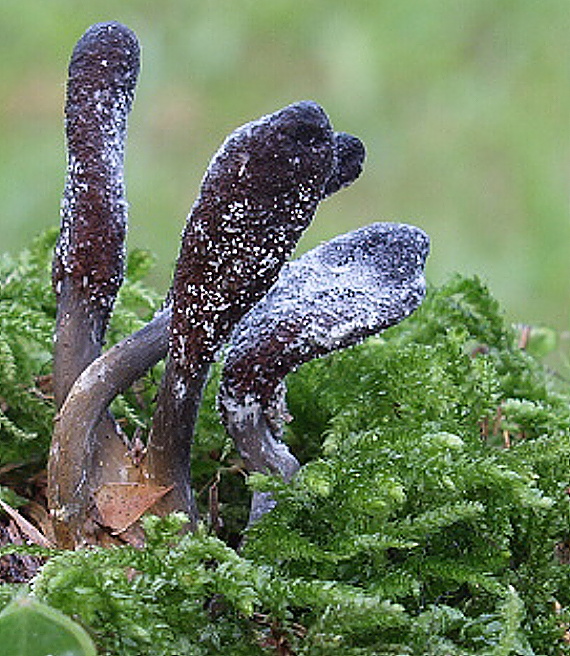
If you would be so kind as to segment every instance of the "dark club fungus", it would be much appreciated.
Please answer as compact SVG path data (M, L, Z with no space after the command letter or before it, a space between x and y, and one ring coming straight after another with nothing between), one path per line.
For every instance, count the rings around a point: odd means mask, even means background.
M101 418L116 395L125 390L151 367L166 356L168 348L168 329L172 313L172 293L165 307L142 329L111 348L87 367L72 387L56 425L56 435L61 435L65 444L74 443L85 446L76 450L84 457L76 469L78 477L86 466L85 455L95 450L95 460L106 463L110 459L101 456L101 446L91 442L101 439ZM322 194L328 195L352 182L361 173L365 150L357 138L341 133L333 134L333 155L331 172ZM209 366L206 362L201 376L191 378L187 388L193 396L186 400L186 414L181 414L182 422L179 436L182 452L189 456L190 440L195 414L199 404L204 377ZM119 468L96 477L95 483L99 484L106 480L121 480L120 474L129 468L121 460ZM182 500L191 505L186 466L180 466L178 473L182 472L186 493ZM155 432L151 445L151 455L164 443L164 438L158 438ZM168 442L170 458L175 462L176 443ZM159 480L168 480L176 474L171 470L163 471ZM108 431L102 437L103 445L109 445ZM269 286L269 281L254 280L256 284ZM169 402L169 394L164 392L162 398ZM172 494L173 498L164 500L171 503L177 498ZM208 352L211 360L215 347ZM253 198L257 192L252 188ZM213 285L212 289L215 293L217 288ZM156 464L156 458L149 459ZM179 307L184 310L182 301ZM279 251L281 257L286 254Z
M68 153L67 174L61 209L61 228L53 263L53 283L57 301L53 380L56 406L61 408L72 385L85 368L100 355L105 333L117 293L122 283L124 266L124 242L127 224L127 207L123 177L124 149L128 116L133 100L139 69L139 47L137 37L125 26L112 22L97 24L88 29L76 45L69 63L65 117ZM85 440L87 448L70 444L70 438L55 426L48 469L50 506L58 519L64 520L82 500L86 480L85 467L91 466L90 459L109 451L111 446L122 452L123 445L112 417L107 412L97 427L97 435Z
M165 357L168 351L168 329L172 313L170 298L164 308L142 329L116 345L100 357L91 366L86 369L76 390L72 390L74 410L78 409L80 390L97 386L97 393L89 394L90 398L83 397L82 408L79 416L96 418L118 393L128 388L149 369ZM329 195L350 184L360 175L365 155L364 147L356 137L342 133L335 133L335 160L331 176L325 186L323 197Z
M170 327L169 356L159 395L148 447L148 466L151 480L162 485L175 484L173 491L158 504L170 509L192 509L189 473L190 441L208 369L236 323L266 292L276 279L282 266L311 220L333 174L338 177L330 187L330 193L353 180L360 171L364 149L354 137L352 152L359 150L360 158L353 154L350 171L345 171L345 150L337 156L338 139L324 111L313 102L300 102L239 128L228 137L210 164L198 198L187 220L172 288L172 317ZM340 141L343 145L349 136L343 134Z
M284 267L277 282L268 293L239 323L234 331L224 367L219 399L223 420L249 470L279 474L288 481L300 465L281 440L285 408L283 380L286 374L312 359L354 344L401 321L418 307L425 294L424 266L429 248L428 236L420 229L402 224L378 223L338 237L314 249ZM271 506L271 499L265 494L255 494L250 519L255 520Z
M136 520L147 507L160 514L182 509L196 525L197 513L191 490L190 453L196 416L210 366L234 330L219 397L224 421L251 470L277 472L288 480L299 466L282 442L279 413L284 403L282 378L302 362L353 343L398 321L414 310L424 296L423 266L429 245L422 231L403 225L377 224L331 241L283 268L322 199L353 182L361 174L365 148L355 136L334 132L324 109L311 101L298 102L233 131L212 159L185 225L171 289L164 306L144 328L101 354L106 329L123 276L127 208L123 178L123 162L127 115L132 104L139 65L139 48L135 35L117 22L93 25L76 45L69 68L66 110L66 129L69 156L62 210L61 232L54 258L53 281L58 303L54 355L54 386L58 412L48 467L48 498L60 547L102 542L105 531L132 531L137 540ZM108 410L111 401L158 361L167 357L144 457L129 461L128 447ZM136 494L136 514L122 513ZM270 500L257 496L257 509L262 513ZM110 518L121 515L120 528Z
M139 68L139 47L135 34L119 23L104 23L92 26L77 43L69 65L65 119L68 153L67 176L61 210L61 229L54 260L53 281L58 303L54 364L56 404L60 407L72 383L86 366L99 354L114 301L123 279L124 243L127 218L127 207L123 178L124 146L127 118L133 99Z

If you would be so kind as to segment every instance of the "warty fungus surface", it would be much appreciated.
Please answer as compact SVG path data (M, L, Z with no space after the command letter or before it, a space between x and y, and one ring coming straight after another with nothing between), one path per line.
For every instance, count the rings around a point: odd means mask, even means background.
M96 24L89 28L75 46L69 65L65 112L65 126L68 152L67 173L61 208L61 229L54 256L52 278L57 304L53 374L55 403L60 411L72 386L87 366L100 356L108 323L118 291L123 281L127 207L123 173L127 118L132 105L140 64L140 50L136 34L118 22ZM81 422L70 432L56 420L48 467L48 496L61 542L68 541L67 518L74 517L79 525L84 523L88 492L108 475L114 479L123 468L124 443L110 412L98 416L91 429ZM78 441L75 434L82 429L83 437ZM95 461L103 464L95 468Z
M123 280L124 258L124 241L127 223L127 206L123 176L124 146L128 113L131 109L139 68L139 46L135 34L119 23L101 23L90 27L76 45L70 60L65 117L68 154L67 175L61 209L61 229L54 260L53 283L58 302L58 310L54 362L57 406L61 406L72 383L87 364L99 355L105 332L115 298Z

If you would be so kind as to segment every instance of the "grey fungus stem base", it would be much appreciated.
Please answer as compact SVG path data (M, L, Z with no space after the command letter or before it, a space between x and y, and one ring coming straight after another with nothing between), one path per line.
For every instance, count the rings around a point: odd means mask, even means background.
M108 406L116 396L127 389L153 366L166 356L168 341L168 329L171 313L168 307L158 312L146 326L107 351L86 368L73 385L56 419L48 468L48 483L49 505L54 511L54 521L62 539L76 543L81 542L85 536L81 537L88 512L92 507L94 492L106 482L128 481L134 467L125 443L110 426L111 417L107 414ZM92 472L91 478L86 477L85 472Z
M61 408L73 383L85 368L101 354L101 335L103 331L103 322L100 316L92 312L92 308L86 300L84 291L78 290L72 278L66 278L61 284L59 289L54 342L54 359L53 374L55 403L57 408Z
M282 440L280 431L265 408L260 403L250 399L240 404L233 404L228 395L222 387L220 394L223 399L223 416L227 431L231 436L241 456L248 471L280 476L285 482L289 482L300 468L300 464ZM275 503L270 493L253 491L248 524L252 524L274 507ZM280 396L284 402L284 387Z
M190 463L193 434L204 387L208 377L209 363L204 364L190 378L173 363L167 366L158 395L157 406L153 419L153 427L149 437L147 449L146 470L149 480L153 485L173 488L153 506L153 512L164 515L174 511L183 511L189 516L192 529L197 525L198 513L191 486Z

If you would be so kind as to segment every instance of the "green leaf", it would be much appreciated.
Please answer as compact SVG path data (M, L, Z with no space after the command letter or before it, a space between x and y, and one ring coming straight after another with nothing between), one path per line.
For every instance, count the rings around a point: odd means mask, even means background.
M0 643L3 647L3 656L96 656L96 649L91 639L82 627L65 615L54 609L30 597L23 597L13 601L0 614Z

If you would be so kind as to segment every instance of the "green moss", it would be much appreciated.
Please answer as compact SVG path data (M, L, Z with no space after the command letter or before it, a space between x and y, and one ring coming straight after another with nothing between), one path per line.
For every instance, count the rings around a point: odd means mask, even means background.
M570 397L566 383L519 347L497 304L480 280L457 277L442 287L431 289L421 309L399 326L359 346L306 365L288 379L288 406L295 419L287 429L287 439L304 465L290 486L260 474L250 477L250 488L273 491L279 505L250 531L240 553L230 547L242 540L248 497L238 459L220 425L215 406L217 366L207 389L196 436L193 471L204 518L208 512L207 490L217 485L224 524L216 538L203 525L194 536L178 534L184 518L146 519L147 547L80 550L51 556L32 584L33 595L86 625L101 653L115 656L239 654L272 654L279 640L297 654L315 656L329 654L561 654L569 651L563 639L570 606ZM42 399L44 415L26 408L35 402L30 383L39 372L49 373L49 340L54 310L49 291L48 242L4 267L1 302L4 339L2 393L12 425L33 438L2 428L2 458L45 458L51 405ZM156 299L134 276L117 307L111 338L117 340L152 312ZM121 400L126 427L147 426L155 387L151 377L146 388ZM1 601L6 604L14 592L5 588ZM22 409L10 400L21 392Z
M34 240L31 246L15 258L5 255L0 256L0 466L12 462L44 464L47 457L55 411L52 397L50 380L52 353L52 344L56 307L51 282L51 260L57 233L56 229L47 231ZM152 263L152 257L143 251L135 250L129 255L126 280L120 291L108 334L109 346L142 326L152 315L161 302L158 295L140 283ZM151 374L138 384L136 394L130 392L119 398L114 407L119 421L131 430L138 425L142 427L149 416L151 400L155 389Z

